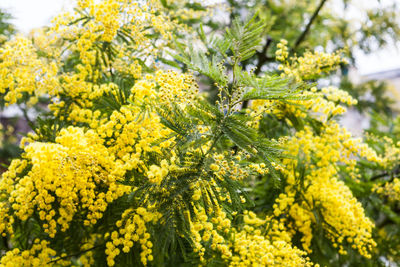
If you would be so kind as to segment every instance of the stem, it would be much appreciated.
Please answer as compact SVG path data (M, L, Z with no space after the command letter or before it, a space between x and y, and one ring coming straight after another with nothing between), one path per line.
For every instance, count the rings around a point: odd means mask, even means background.
M267 40L264 46L262 51L258 53L257 52L258 62L256 68L256 69L254 72L255 75L258 75L261 71L261 69L265 62L269 60L270 59L266 54L268 49L272 42L272 38L269 36L267 36Z
M370 181L373 181L379 179L388 175L390 173L385 172L374 176L370 178Z
M400 172L400 165L396 167L392 172L388 172L386 171L380 174L378 174L370 178L369 180L372 181L382 178L386 176L390 175L394 176L399 174ZM392 178L393 180L393 177Z
M295 43L293 49L294 50L298 47L305 38L308 33L309 32L312 25L316 18L317 18L320 11L326 2L328 0L321 0L320 4L318 6L314 12L312 16L309 21L304 30L298 38Z
M78 252L74 254L69 255L61 257L58 258L50 261L47 263L52 263L56 262L60 260L67 259L73 257L78 256L87 252L103 246L105 245L98 245L96 246L95 246L91 248Z
M205 158L211 151L215 146L217 142L220 138L221 136L222 138L223 133L219 133L215 139L214 140L212 144L208 150L204 155L203 158Z
M218 141L223 134L221 131L216 137L213 142L209 149L208 149L206 153L204 153L202 157L197 166L199 169L203 166L204 162L204 161L209 153L210 153L215 146Z
M231 28L233 20L234 20L235 14L233 13L234 7L233 9L234 4L234 0L228 0L230 7L230 11L231 9L229 17L230 19L229 18L229 23L228 27Z
M237 81L235 73L236 73L236 68L238 64L239 60L237 57L236 57L234 62L232 72L232 88L230 93L228 96L228 110L226 116L229 116L231 112L231 110L233 106L232 101L232 97L236 88L237 88Z

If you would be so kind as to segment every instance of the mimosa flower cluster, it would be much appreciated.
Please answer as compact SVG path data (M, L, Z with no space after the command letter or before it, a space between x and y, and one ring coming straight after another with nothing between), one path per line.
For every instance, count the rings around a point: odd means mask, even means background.
M30 38L17 35L0 49L0 93L6 105L23 104L28 108L40 100L48 104L46 112L32 126L33 131L21 140L21 156L12 160L0 180L0 266L53 266L64 265L93 266L101 263L110 266L152 266L178 264L241 266L320 266L313 262L313 248L322 236L340 257L351 251L367 259L372 257L376 243L373 238L374 223L347 183L357 184L364 178L359 170L359 161L366 161L382 168L392 168L400 158L399 146L388 139L383 153L377 153L360 138L355 138L335 120L347 111L345 106L357 105L357 101L345 91L332 86L320 87L310 85L310 81L336 70L344 63L340 53L309 52L291 58L287 40L279 43L275 58L282 63L276 71L282 75L257 77L253 71L242 70L239 61L256 52L244 49L241 42L221 43L213 53L232 45L240 45L222 61L213 55L211 60L196 54L191 59L200 61L202 66L186 71L190 64L171 60L169 52L176 52L186 37L196 34L188 25L210 11L195 1L78 0L75 12L62 14L54 19L52 28L35 31ZM213 85L219 90L215 104L206 92L199 92L197 72L221 79ZM398 201L399 179L395 178L372 190L393 202ZM279 92L298 84L299 92ZM240 109L246 95L250 101L247 108ZM227 66L232 61L234 65L231 73ZM232 30L230 38L239 36ZM266 86L275 91L269 95Z
M371 253L376 244L372 238L373 222L367 217L361 205L352 194L350 190L340 178L339 169L344 165L349 176L357 182L360 175L356 166L358 156L380 165L386 165L389 158L397 157L398 153L393 145L387 142L386 153L383 157L379 155L372 149L363 143L361 139L352 137L350 133L332 119L337 115L343 114L347 109L341 104L352 105L357 104L357 100L353 99L347 92L334 87L327 87L320 89L314 87L302 94L310 99L289 101L284 104L279 101L272 101L258 100L253 102L249 111L254 119L253 127L258 127L265 114L271 114L281 118L285 118L287 124L292 125L292 121L287 118L292 115L302 118L311 118L323 124L318 134L313 130L312 125L307 125L288 140L282 140L289 154L297 157L283 160L283 167L282 171L286 177L287 184L283 193L279 195L274 206L274 215L279 220L284 221L289 233L301 232L301 240L303 249L309 252L316 223L321 220L327 236L332 242L334 247L339 248L339 253L347 254L345 246L358 250L360 254L371 258ZM300 58L292 59L291 64L287 60L287 44L284 39L278 46L277 57L287 67L281 67L284 77L294 77L299 81L313 79L321 74L324 70L317 66L324 65L330 70L337 68L342 61L337 54L314 53L309 52ZM306 166L305 172L299 171ZM382 187L378 192L384 192Z
M49 242L44 240L35 239L32 246L31 250L25 250L21 251L17 248L7 252L0 260L0 266L4 267L25 266L31 266L35 267L44 266L53 266L52 260L55 259L56 253L57 252L48 247ZM58 260L57 263L61 266L70 266L71 262L63 260Z
M106 148L102 145L103 141L92 131L85 132L80 128L70 127L61 131L54 144L49 143L35 142L25 147L25 152L22 161L14 161L7 172L3 174L0 184L0 189L4 198L8 199L9 206L2 206L1 214L9 213L1 219L1 230L5 228L6 221L10 216L25 222L30 216L37 216L45 232L49 237L54 238L58 231L66 231L77 212L84 212L84 225L88 226L94 224L101 218L109 203L130 190L130 188L116 183L121 178L121 174L117 168L113 156L109 154ZM6 234L13 235L12 231Z

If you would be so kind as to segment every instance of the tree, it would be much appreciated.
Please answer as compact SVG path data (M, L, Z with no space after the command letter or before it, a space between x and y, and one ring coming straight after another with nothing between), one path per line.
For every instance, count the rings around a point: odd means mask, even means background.
M208 19L210 13L220 7L182 1L161 1L135 2L120 0L108 0L99 2L80 0L74 13L58 15L50 28L37 31L29 38L18 35L5 44L0 52L0 91L5 106L17 104L30 108L37 107L40 115L30 123L32 130L21 142L22 154L12 161L0 178L0 232L2 236L0 266L82 266L164 266L193 264L223 266L274 265L278 266L347 265L365 264L371 266L397 261L397 244L386 242L397 236L396 192L398 186L396 165L400 150L392 133L372 136L366 141L354 137L337 122L337 118L358 101L347 92L332 86L322 87L318 82L340 69L347 62L342 49L331 53L306 51L304 44L312 43L311 22L316 19L325 1L321 2L298 37L279 40L277 30L258 2L245 8L253 15L240 19L244 7L231 3L234 9L227 29ZM215 92L215 99L205 92L201 86ZM268 48L277 46L272 55Z

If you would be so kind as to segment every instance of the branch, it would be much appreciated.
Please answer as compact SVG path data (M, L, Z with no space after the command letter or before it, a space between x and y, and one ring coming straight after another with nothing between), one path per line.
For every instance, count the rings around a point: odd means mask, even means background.
M269 36L267 36L267 40L261 52L257 53L258 61L254 74L257 75L261 72L261 69L265 62L269 60L270 59L266 54L268 49L272 42L272 38Z
M393 176L398 175L400 172L400 165L398 165L394 170L390 172L386 171L380 174L378 174L370 178L369 180L372 181L382 178L386 176L391 175L393 180Z
M390 174L387 172L385 172L374 176L369 179L371 181L373 181L384 177Z
M293 49L294 50L298 47L305 38L309 31L313 23L318 16L319 13L322 8L327 0L321 0L321 1L318 7L317 7L309 21L304 30L298 38L295 43Z
M228 27L231 28L232 24L233 21L235 16L233 10L236 10L232 7L234 6L234 1L232 0L228 0L230 7L229 23Z
M66 259L73 257L74 257L78 256L87 252L103 246L105 245L98 245L93 247L92 247L88 249L78 252L74 254L69 255L57 258L48 262L48 264L50 263L54 263L61 260Z

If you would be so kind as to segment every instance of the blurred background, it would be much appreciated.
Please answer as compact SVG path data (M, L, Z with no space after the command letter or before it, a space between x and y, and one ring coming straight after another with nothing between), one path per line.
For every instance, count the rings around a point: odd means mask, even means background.
M0 9L11 15L11 17L8 21L14 25L16 30L28 35L30 31L36 28L50 25L51 19L56 15L62 12L71 10L73 6L73 0L0 0ZM393 75L400 75L400 44L389 43L382 49L377 50L372 53L366 53L361 49L355 52L357 74L366 79L372 79L381 78L393 80L397 87L400 86L399 81L393 78ZM378 9L392 6L395 0L355 0L351 1L333 0L328 0L325 8L335 10L335 12L342 13L345 18L356 25L364 20L365 12L366 9ZM398 18L400 24L400 10L397 10ZM225 2L219 0L210 2ZM348 3L344 9L343 3Z

